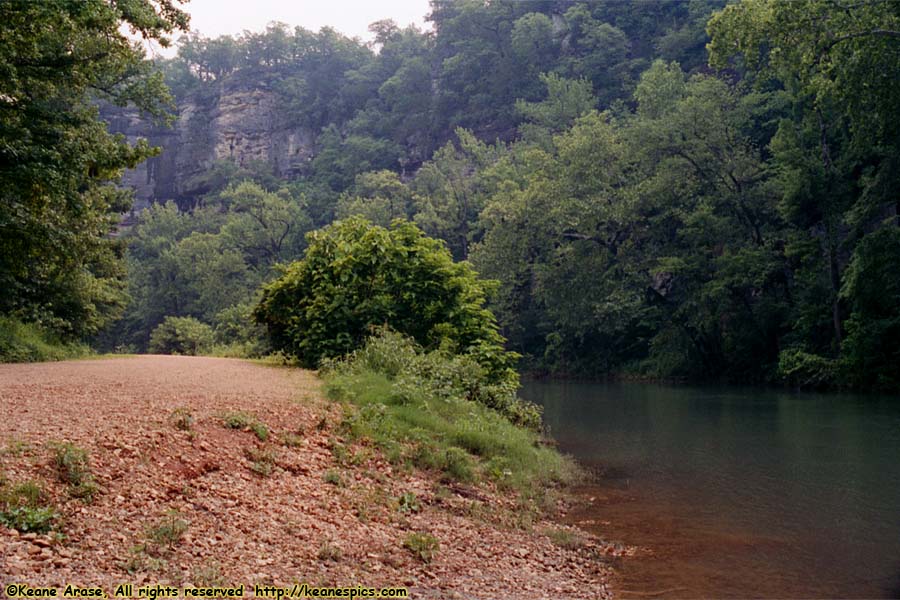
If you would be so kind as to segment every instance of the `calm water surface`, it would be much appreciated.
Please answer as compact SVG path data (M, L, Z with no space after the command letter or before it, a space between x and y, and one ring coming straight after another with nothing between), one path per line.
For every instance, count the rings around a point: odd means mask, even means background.
M671 387L666 385L527 382L521 395L544 406L545 419L563 450L599 471L599 481L582 489L584 501L568 518L604 537L638 547L637 555L618 564L622 597L841 598L900 598L900 397L803 394L754 389Z

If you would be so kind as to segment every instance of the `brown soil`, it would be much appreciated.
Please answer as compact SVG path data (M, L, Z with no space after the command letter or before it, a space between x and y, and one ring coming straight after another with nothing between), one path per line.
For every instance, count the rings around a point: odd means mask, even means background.
M518 528L515 500L491 490L442 485L430 473L397 471L373 449L357 446L349 450L358 460L338 463L331 450L342 408L321 398L319 379L311 372L228 359L146 356L99 360L0 366L0 475L10 484L37 481L63 516L61 535L22 534L0 525L0 583L21 582L32 586L103 585L109 594L118 583L229 586L263 584L287 585L300 582L325 586L406 586L414 598L608 598L606 556L612 549L596 539L572 530L579 542L561 547L539 532L566 527L544 521ZM90 504L72 497L52 467L52 442L70 442L87 450L99 492ZM410 532L428 532L439 540L440 547L431 563L423 563L402 545ZM237 411L248 413L267 426L271 436L263 443L252 431L225 428L221 415ZM171 510L188 525L181 538L170 544L152 541L151 534ZM401 513L396 499L405 492L414 492L423 506L418 513ZM177 429L172 412L185 407L194 418L190 432ZM272 473L259 475L252 466L268 453ZM341 476L339 486L323 481L330 470Z

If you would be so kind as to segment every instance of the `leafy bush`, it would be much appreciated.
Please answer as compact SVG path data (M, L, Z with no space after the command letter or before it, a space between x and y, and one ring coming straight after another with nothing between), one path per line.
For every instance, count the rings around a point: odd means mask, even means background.
M842 297L851 304L852 312L846 324L847 334L841 347L847 382L861 387L891 391L900 391L900 286L900 230L896 227L886 227L866 235L855 248L841 291Z
M177 317L167 316L162 323L153 330L150 339L149 349L151 353L168 354L199 355L204 353L212 347L214 340L214 333L211 327L192 317Z
M288 266L282 276L264 287L262 298L254 313L256 319L267 327L273 347L295 357L304 365L315 368L322 359L342 356L362 346L372 327L385 325L412 338L423 346L468 354L484 368L493 382L510 381L516 377L511 367L518 356L503 349L504 339L499 333L493 314L484 307L486 283L479 280L468 263L455 263L442 242L429 238L412 223L396 220L389 229L374 225L360 217L352 217L308 234L308 246L303 259Z
M823 357L795 348L790 348L782 351L779 355L778 374L783 378L796 387L818 388L831 386L836 382L838 374L838 361Z
M425 352L411 340L396 333L383 332L344 360L327 362L323 371L327 391L331 397L352 402L356 408L348 412L340 426L341 433L351 439L369 439L382 449L391 462L408 462L422 468L439 471L446 478L467 482L490 478L505 486L529 493L537 493L554 483L571 480L576 470L571 461L542 444L537 431L541 415L537 408L516 398L514 392L504 388L502 396L476 377L484 371L469 357L452 355L442 351ZM492 393L497 394L495 404L505 403L506 409L500 412L482 401ZM516 426L511 420L530 427Z
M0 316L0 362L8 362L12 363L63 360L80 357L90 353L90 349L86 345L70 342L63 342L34 323L25 323L10 317Z

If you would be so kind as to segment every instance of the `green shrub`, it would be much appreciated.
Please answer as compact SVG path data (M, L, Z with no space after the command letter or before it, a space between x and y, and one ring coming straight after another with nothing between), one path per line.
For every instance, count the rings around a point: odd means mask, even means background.
M62 360L81 357L90 354L90 349L82 344L71 342L64 342L57 337L33 323L24 323L8 316L0 316L0 362L7 362L11 363Z
M212 348L214 340L214 333L210 326L192 317L176 317L168 316L151 333L149 348L150 352L162 354L199 355L206 353Z
M503 349L504 342L492 313L484 307L486 283L479 280L469 263L455 263L442 242L429 238L412 223L397 220L388 229L374 225L359 216L334 223L307 236L309 245L302 260L292 263L279 278L264 287L262 299L254 312L255 318L267 327L273 347L295 357L305 366L316 367L322 359L340 357L362 346L373 327L386 325L428 348L445 347L454 352L467 353L486 370L490 380L496 382L516 380L511 368L518 356Z
M838 374L838 364L836 360L823 357L795 348L789 348L781 351L779 355L778 374L784 379L796 387L816 388L831 386L837 382Z
M546 486L571 480L577 472L573 462L543 444L532 420L530 428L515 425L506 413L487 407L483 396L473 392L481 383L473 376L480 371L471 362L441 351L426 353L398 334L384 332L344 360L331 362L322 374L330 397L351 403L355 409L346 413L339 427L339 433L350 439L368 439L381 449L392 464L414 464L420 468L439 471L446 477L468 483L489 477L501 484L533 495ZM511 407L521 403L513 395L504 397ZM524 411L531 410L523 403ZM377 369L384 369L390 376Z

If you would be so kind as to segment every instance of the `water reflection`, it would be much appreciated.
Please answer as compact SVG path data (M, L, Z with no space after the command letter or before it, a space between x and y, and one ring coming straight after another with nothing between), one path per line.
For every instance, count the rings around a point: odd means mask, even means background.
M697 388L639 384L531 383L527 384L522 395L545 406L545 419L564 450L604 473L598 485L585 493L603 499L576 511L572 519L610 522L596 528L598 533L645 547L654 554L625 562L622 585L643 592L674 589L670 596L791 597L896 597L900 554L900 399L849 395L817 395L735 388Z

